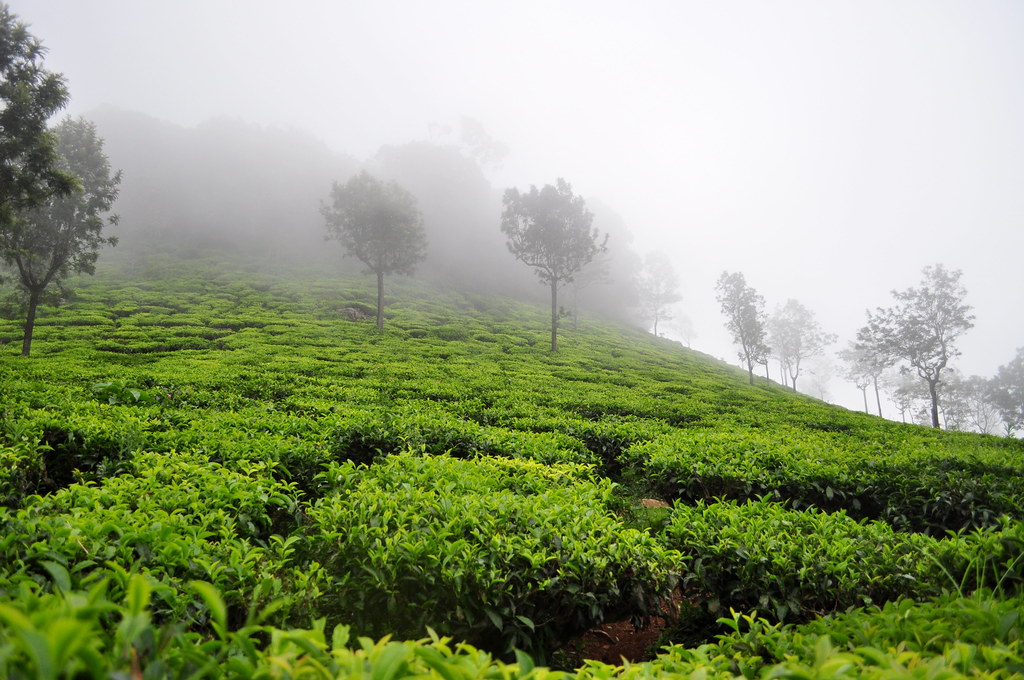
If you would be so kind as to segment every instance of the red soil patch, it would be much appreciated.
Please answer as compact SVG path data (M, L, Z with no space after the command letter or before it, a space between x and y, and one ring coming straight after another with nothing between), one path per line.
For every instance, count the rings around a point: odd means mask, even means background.
M584 661L590 659L614 665L620 664L625 660L631 662L650 660L658 651L655 646L666 625L665 619L658 617L652 617L648 626L638 629L628 620L603 624L586 632L575 642L567 646L568 650L580 664Z

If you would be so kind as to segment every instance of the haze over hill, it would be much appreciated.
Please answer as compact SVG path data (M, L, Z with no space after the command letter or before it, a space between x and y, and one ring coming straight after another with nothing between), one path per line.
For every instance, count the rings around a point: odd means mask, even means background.
M367 162L414 182L408 169L430 154L454 174L464 169L474 198L463 206L424 180L418 194L439 223L474 223L471 241L438 231L433 254L438 271L452 273L449 245L472 249L472 261L537 297L544 291L504 253L496 221L484 223L503 187L547 183L562 175L609 219L635 235L634 253L656 249L670 255L683 281L678 315L690 317L696 329L693 346L732 361L735 355L714 300L713 282L723 269L742 271L773 307L791 297L803 301L844 344L864 321L863 309L889 304L889 291L914 285L923 266L939 262L961 270L978 321L962 342L961 372L990 376L1024 341L1024 272L1018 265L1024 220L1024 47L1017 38L1024 26L1020 3L886 2L711 5L667 2L635 6L611 3L481 5L477 3L341 5L315 2L284 10L278 4L182 2L171 5L53 0L43 3L14 2L13 8L48 46L47 67L67 75L72 95L71 114L91 113L104 104L167 121L167 141L148 158L149 178L134 180L128 162L122 195L123 233L141 233L209 234L211 227L230 238L253 226L274 237L261 246L275 254L321 243L318 207L333 180ZM510 151L505 161L474 170L432 148L459 142L459 121L468 114ZM137 146L104 129L114 161ZM835 400L856 408L860 395L845 395L836 377L829 386ZM182 202L171 190L179 176L194 193ZM128 204L130 199L153 205L150 215ZM216 200L199 191L218 188ZM505 257L509 269L491 267Z

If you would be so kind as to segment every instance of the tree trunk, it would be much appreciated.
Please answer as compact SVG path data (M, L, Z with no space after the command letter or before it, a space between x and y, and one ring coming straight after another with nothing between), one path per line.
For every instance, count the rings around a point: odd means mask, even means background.
M931 400L931 412L932 428L940 428L938 405L939 400L938 396L937 387L938 379L936 379L927 381Z
M861 388L864 402L865 413L870 413L867 399L867 384Z
M883 417L882 414L882 409L880 399L880 394L878 382L878 376L873 376L873 382L876 399L877 408L879 417Z
M753 386L755 382L753 371L753 364L748 359L748 368L749 384Z
M30 289L27 315L24 330L22 352L22 356L29 356L33 334L37 308L41 291L34 289Z
M558 308L557 307L557 280L552 280L551 285L551 351L556 353L557 349Z
M769 363L766 361L764 364L766 371L765 376L766 374L766 385L770 385Z
M377 271L377 309L376 326L377 330L382 330L384 325L383 309L384 303L384 275L383 271Z

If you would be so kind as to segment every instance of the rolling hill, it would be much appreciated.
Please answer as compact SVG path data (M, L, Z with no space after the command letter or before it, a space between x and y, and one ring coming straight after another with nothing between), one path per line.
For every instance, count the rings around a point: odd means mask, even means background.
M38 319L33 358L17 357L18 318L0 320L0 390L4 428L0 436L0 665L7 677L490 677L543 677L539 663L572 665L580 635L607 621L670 618L661 643L646 662L613 667L591 660L565 675L584 677L1010 677L1024 672L1020 614L1024 559L1024 444L1016 440L919 428L833 407L773 384L747 385L745 372L671 342L593 318L563 330L558 354L546 351L546 310L509 299L400 281L390 287L385 331L373 331L371 282L225 256L191 260L139 255L108 263Z

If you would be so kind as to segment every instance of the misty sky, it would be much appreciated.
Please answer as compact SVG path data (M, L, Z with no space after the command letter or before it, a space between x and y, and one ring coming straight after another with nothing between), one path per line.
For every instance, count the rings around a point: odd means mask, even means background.
M714 282L723 270L739 271L767 298L769 311L792 296L809 306L844 345L865 321L864 309L891 304L890 290L917 284L922 267L940 262L962 270L977 323L962 342L962 371L990 376L1024 343L1024 67L1024 4L1018 1L682 2L406 2L261 1L14 0L9 5L48 46L47 67L66 74L76 115L105 104L190 126L216 116L309 131L337 150L368 159L380 146L430 138L431 130L472 116L511 151L502 168L488 171L494 186L544 184L564 176L581 195L597 197L623 215L640 253L654 248L670 254L683 283L681 311L695 323L693 347L737 363L714 298ZM831 384L832 399L856 407L860 397L849 398L837 377Z

